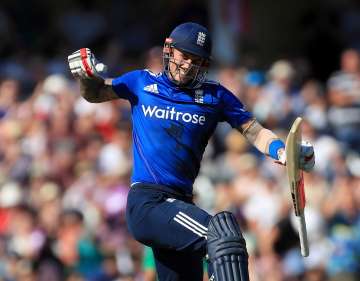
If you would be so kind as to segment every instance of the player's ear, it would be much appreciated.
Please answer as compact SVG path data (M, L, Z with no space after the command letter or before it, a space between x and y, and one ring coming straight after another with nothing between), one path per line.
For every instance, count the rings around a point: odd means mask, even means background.
M204 60L203 65L202 66L206 68L209 68L210 66L210 60Z

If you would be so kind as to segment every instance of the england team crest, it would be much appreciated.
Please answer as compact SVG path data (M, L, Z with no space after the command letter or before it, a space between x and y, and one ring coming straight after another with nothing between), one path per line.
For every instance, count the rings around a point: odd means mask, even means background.
M196 103L200 103L203 104L204 100L203 90L195 90L195 97L194 99Z

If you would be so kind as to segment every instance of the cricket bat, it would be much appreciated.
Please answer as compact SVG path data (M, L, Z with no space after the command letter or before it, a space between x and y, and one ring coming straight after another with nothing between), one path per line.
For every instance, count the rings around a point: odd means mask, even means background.
M306 258L309 254L309 248L308 244L307 235L306 224L304 215L305 201L304 182L303 175L303 171L299 167L299 160L301 141L301 128L302 118L298 117L294 122L288 135L286 141L286 145L285 149L286 155L286 166L294 209L295 210L296 220L298 224L298 229L302 256Z

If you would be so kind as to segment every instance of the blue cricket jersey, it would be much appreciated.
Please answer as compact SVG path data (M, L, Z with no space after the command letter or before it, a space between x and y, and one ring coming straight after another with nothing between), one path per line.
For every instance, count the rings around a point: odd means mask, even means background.
M198 174L203 153L210 137L213 133L218 122L226 121L234 128L238 128L252 117L251 113L244 109L243 105L232 93L216 82L204 82L201 87L193 90L185 90L178 87L163 73L155 74L147 70L137 70L125 74L113 80L112 85L113 89L119 97L129 100L131 104L133 129L133 150L134 162L132 182L140 182L158 184L180 188L188 194L192 193L193 182Z

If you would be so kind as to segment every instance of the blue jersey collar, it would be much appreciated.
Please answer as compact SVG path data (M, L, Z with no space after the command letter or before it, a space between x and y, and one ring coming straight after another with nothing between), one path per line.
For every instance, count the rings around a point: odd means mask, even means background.
M181 87L180 87L176 84L167 76L166 72L162 72L162 75L161 76L163 81L169 86L176 89L182 90Z

